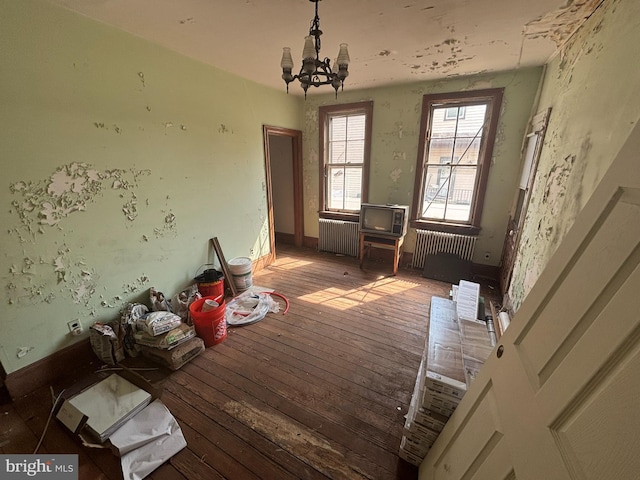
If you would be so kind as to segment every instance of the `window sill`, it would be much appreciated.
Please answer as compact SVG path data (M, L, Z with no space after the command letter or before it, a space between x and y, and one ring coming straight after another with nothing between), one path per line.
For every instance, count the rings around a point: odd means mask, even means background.
M412 228L435 231L450 233L469 235L478 235L480 231L480 227L471 225L464 225L449 223L420 220L412 220L410 224Z
M353 222L359 222L359 213L348 213L328 211L319 211L319 218L338 220L348 221Z

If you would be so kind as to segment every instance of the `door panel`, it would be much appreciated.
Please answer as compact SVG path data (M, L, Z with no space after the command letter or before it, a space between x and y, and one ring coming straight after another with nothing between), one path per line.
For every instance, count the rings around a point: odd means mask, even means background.
M475 475L484 464L488 466L493 463L486 461L497 455L504 454L503 434L497 414L497 406L495 396L491 384L488 384L484 391L476 400L474 405L466 417L461 420L461 435L435 462L437 473L434 479L467 478L476 478Z
M638 246L640 242L640 207L634 203L632 191L616 192L596 224L580 246L576 254L551 291L551 298L546 299L531 319L529 328L516 340L522 360L538 385L543 384L590 327L629 273L629 269L637 265ZM593 279L582 283L581 279Z
M571 480L581 479L614 480L635 479L640 468L640 418L637 400L640 396L640 242L640 125L636 125L629 138L552 258L475 380L420 467L420 479L490 479L501 478Z

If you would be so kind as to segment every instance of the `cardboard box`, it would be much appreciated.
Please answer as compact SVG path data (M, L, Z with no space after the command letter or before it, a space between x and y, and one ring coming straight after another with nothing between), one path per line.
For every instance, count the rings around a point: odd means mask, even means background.
M430 410L447 417L450 417L458 406L460 399L459 399L442 394L428 388L424 388L421 394L419 406L427 410Z
M454 304L452 301L438 297L432 297L430 313L428 340L428 346L426 354L426 369L438 375L463 383L465 382L463 361L461 336Z
M466 393L467 387L466 383L448 377L429 370L426 371L425 385L432 390L453 397L461 399L464 395Z
M421 458L424 458L431 447L432 443L424 442L420 439L416 440L410 435L405 435L403 438L403 443L401 443L402 449L406 452Z
M419 443L429 446L436 442L438 435L439 437L439 432L432 430L425 426L414 421L405 424L403 434L409 438L414 442Z
M399 457L412 464L416 466L420 466L424 458L424 456L417 455L410 452L405 449L406 443L406 438L403 437L398 453Z
M447 423L448 417L437 412L418 407L415 412L414 417L415 422L423 425L437 432L441 432L444 427Z

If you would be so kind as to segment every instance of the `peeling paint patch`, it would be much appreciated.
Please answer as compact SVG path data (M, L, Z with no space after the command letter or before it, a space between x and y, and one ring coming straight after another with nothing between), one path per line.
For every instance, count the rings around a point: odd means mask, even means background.
M130 293L135 293L141 290L146 289L146 286L150 281L149 277L143 274L133 282L123 285L122 288L123 294Z
M403 162L403 164L406 159L406 153L404 152L400 152L394 151L393 154L393 160L396 162Z
M392 181L392 182L397 183L402 174L402 170L398 168L396 168L390 172L389 177Z
M22 230L33 236L37 233L42 233L43 229L36 229L36 225L51 227L57 226L67 217L74 213L86 210L88 204L94 202L96 197L104 191L105 183L109 182L112 189L129 189L137 186L138 178L143 175L149 175L150 171L123 170L99 171L87 164L74 162L60 167L52 174L50 178L39 182L17 182L10 186L10 191L16 196L21 198L13 201L11 212L17 214L21 222ZM11 232L21 237L21 233L15 229Z
M170 211L162 211L165 215L164 217L162 226L154 228L154 233L157 238L163 237L169 235L177 236L176 216Z
M548 13L542 17L525 25L524 32L524 37L535 38L547 38L555 42L557 47L561 48L564 44L576 31L593 13L605 0L575 0L568 2L568 5Z
M76 212L83 211L108 189L121 191L120 197L129 196L122 209L128 220L133 221L137 215L136 194L131 190L138 187L140 177L151 174L149 170L112 170L100 171L86 164L76 162L58 168L49 178L32 182L18 181L9 186L15 198L11 203L10 213L17 216L18 222L7 231L20 243L34 243L38 234L44 235L49 229L63 230L62 225L65 219ZM21 263L17 262L8 267L9 278L4 287L8 305L20 304L29 305L45 302L50 304L55 300L54 285L61 285L60 292L77 304L82 304L88 307L95 293L97 279L94 271L81 259L73 258L69 248L64 245L51 257L35 259L25 255Z
M220 124L220 127L218 128L218 132L222 134L226 134L228 133L232 134L234 133L233 129L224 124Z
M196 23L194 18L192 17L188 17L188 18L180 20L179 19L179 24L183 25L186 24L194 24Z
M131 199L123 205L122 210L126 217L129 221L133 221L137 218L138 214L137 207L137 201L134 194L132 199Z
M144 73L142 72L138 72L138 76L142 85L143 88L146 87Z

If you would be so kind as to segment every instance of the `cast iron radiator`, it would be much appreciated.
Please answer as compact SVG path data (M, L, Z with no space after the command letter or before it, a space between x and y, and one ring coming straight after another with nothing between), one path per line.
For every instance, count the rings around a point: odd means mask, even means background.
M342 254L357 257L359 248L359 224L356 222L351 222L338 220L324 219L319 219L319 229L318 250Z
M418 229L415 249L412 262L412 268L423 268L428 254L436 254L441 252L454 254L465 260L471 261L472 260L477 237L473 236L457 234L438 232Z

